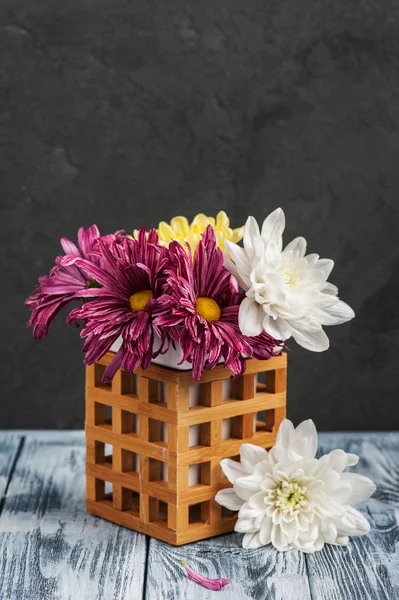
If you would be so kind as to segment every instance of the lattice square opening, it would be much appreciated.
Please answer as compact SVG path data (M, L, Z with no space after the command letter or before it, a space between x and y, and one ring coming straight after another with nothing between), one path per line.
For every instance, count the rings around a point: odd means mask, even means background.
M196 425L191 425L189 428L189 447L194 447L200 445L200 425L198 424L194 424Z
M151 497L149 499L149 518L150 522L158 522L167 523L168 519L168 504L161 500Z
M126 371L121 371L121 394L129 396L137 397L139 393L139 376L135 374L132 374Z
M139 434L139 415L132 413L128 411L122 410L121 413L121 423L122 433L130 433Z
M149 481L154 482L164 481L168 482L168 464L165 462L157 460L158 459L149 458Z
M210 381L206 383L197 383L189 385L189 405L190 409L197 409L202 406L207 407L211 406L211 402L212 386Z
M255 432L272 432L273 430L275 419L275 413L273 409L268 410L260 411L256 414L256 420L254 426Z
M110 430L112 427L112 407L95 401L94 413L95 425L100 426L103 428Z
M94 462L97 464L102 464L109 463L109 461L106 461L105 448L105 443L98 441L94 441ZM111 463L112 465L112 461L111 459Z
M268 392L267 385L267 374L266 372L262 372L257 374L256 381L256 393Z
M222 420L222 440L224 440L228 439L232 437L232 418L227 418Z
M148 441L157 443L164 444L168 441L168 427L167 423L160 421L155 419L149 418L149 422Z
M231 380L233 379L223 380L223 401L242 400L244 391L243 386L243 382L241 378ZM246 392L250 395L245 397L254 397L256 390L256 375L253 378L253 386L249 391L247 388Z
M149 379L148 386L148 391L149 395L148 400L149 403L156 404L163 407L167 408L167 403L168 387L167 383L160 381Z
M189 428L189 447L204 446L209 447L211 444L211 423L209 422L199 424L191 425Z
M206 462L202 463L194 464L189 465L188 474L188 482L189 486L192 486L200 484L206 485L210 485L211 475L211 462Z
M104 462L109 465L112 466L113 448L111 444L104 444Z
M233 380L229 379L225 379L222 383L222 395L223 401L233 399Z
M104 500L112 502L113 498L113 485L111 482L105 481L104 484Z
M95 362L94 367L94 385L96 388L100 388L104 390L105 391L112 392L112 384L110 383L104 383L102 382L102 378L106 369L106 366Z
M205 501L203 502L189 505L189 524L200 523L205 523L209 521L210 513L210 501Z
M252 415L248 413L248 414L241 415L222 420L222 440L233 439L245 439L252 436L254 430L253 427L253 419Z
M126 488L122 488L123 502L124 506L124 510L130 513L134 516L138 518L140 517L140 494L137 492Z
M140 455L134 452L128 450L122 449L122 472L140 472Z

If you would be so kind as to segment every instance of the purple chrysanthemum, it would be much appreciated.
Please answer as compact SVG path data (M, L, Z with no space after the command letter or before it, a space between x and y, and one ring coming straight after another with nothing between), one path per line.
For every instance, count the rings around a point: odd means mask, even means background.
M87 276L75 263L76 259L84 259L100 265L100 258L96 252L96 245L100 239L105 243L110 243L117 238L120 232L101 237L97 226L93 225L86 230L82 227L78 232L78 248L72 241L65 237L61 238L61 245L66 255L56 257L55 265L48 275L39 278L39 285L31 296L26 300L25 305L32 313L27 325L33 327L33 334L35 339L40 339L46 336L49 328L56 316L65 305L77 298L92 297L91 287L98 285L95 281L90 280Z
M154 328L154 318L162 314L170 299L162 293L163 282L163 269L167 260L166 250L158 244L158 237L155 229L150 230L147 237L144 227L139 233L137 241L126 237L121 243L108 244L98 241L98 250L101 256L102 268L77 258L75 263L103 287L91 290L97 298L72 311L67 321L82 320L86 321L80 336L87 337L82 349L85 354L85 364L92 364L107 352L115 341L121 336L123 343L103 375L103 382L110 382L120 366L132 373L139 364L145 369L149 366L153 356ZM161 349L165 339L164 332L159 332L161 336Z
M245 360L243 356L252 356L252 349L247 339L241 334L238 324L239 305L241 296L231 275L223 265L223 254L217 247L214 231L209 225L195 251L194 258L178 242L172 242L169 247L169 264L167 270L168 277L166 291L172 300L172 306L169 312L157 318L156 323L160 328L169 328L171 337L180 343L183 351L182 362L186 360L192 363L193 377L199 380L204 369L213 369L222 358L236 376L245 372Z

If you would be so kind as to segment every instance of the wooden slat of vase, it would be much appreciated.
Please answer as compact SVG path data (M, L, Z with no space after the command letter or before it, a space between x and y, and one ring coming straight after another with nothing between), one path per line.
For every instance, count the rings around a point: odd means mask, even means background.
M110 427L104 426L86 426L86 434L92 439L119 446L127 450L163 461L173 460L175 454L169 451L165 443L148 442L139 438L137 434L124 434L120 435L113 433Z
M254 398L243 401L239 400L226 400L220 405L212 407L206 407L200 406L192 407L189 411L179 414L179 423L191 425L212 421L214 419L223 419L231 417L280 407L285 405L286 397L284 392L274 394L265 392L261 392L256 394Z
M87 510L91 513L138 532L149 535L173 545L179 545L186 544L201 539L219 535L228 532L233 531L236 518L227 519L216 525L212 526L206 523L196 523L190 524L184 532L178 534L167 526L165 522L151 522L143 523L137 515L138 514L130 511L119 511L112 507L112 503L108 501L104 501L96 502L88 501L86 505ZM186 508L182 507L183 511Z
M183 382L198 383L204 383L224 379L229 379L232 375L231 370L221 365L210 371L204 370L201 378L199 381L192 379L192 370L179 370L166 367L152 363L145 371L140 367L135 370L136 374L160 381L175 383ZM282 352L282 356L273 357L268 360L246 359L246 373L251 373L264 372L282 368L287 365L287 354ZM113 353L107 352L97 363L107 366L110 364L114 357Z
M218 457L221 459L227 457L236 456L239 452L241 444L246 443L252 443L269 449L275 442L276 434L272 432L259 432L254 434L254 436L248 439L228 439L224 440L217 446L199 446L191 447L190 451L183 454L179 454L177 458L177 465L185 465L202 463Z
M113 508L112 503L108 501L103 501L97 502L87 501L86 504L87 511L94 515L101 517L119 525L147 535L154 536L161 540L172 544L176 544L176 533L168 528L166 523L146 522L142 522L137 513L133 513L133 511L120 511Z
M147 403L139 400L138 396L130 395L117 395L99 388L93 388L89 387L87 390L87 398L89 403L93 403L95 402L109 406L113 406L135 414L142 414L152 418L161 420L168 423L177 423L177 415L175 411L155 403Z
M187 487L185 491L178 492L168 488L168 483L161 481L140 481L139 473L117 473L112 469L110 465L92 464L88 463L86 466L86 472L89 477L95 478L125 487L133 491L142 492L163 501L174 504L187 504L209 500L213 498L219 490L230 486L227 480L211 485L198 484Z

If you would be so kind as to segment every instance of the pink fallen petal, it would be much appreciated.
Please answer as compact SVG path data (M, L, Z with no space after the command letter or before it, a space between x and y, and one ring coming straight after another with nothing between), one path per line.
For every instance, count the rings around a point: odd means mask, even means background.
M218 579L211 579L204 576L196 572L188 566L185 560L182 560L182 564L185 568L189 579L202 586L213 591L217 591L220 590L230 582L226 578Z

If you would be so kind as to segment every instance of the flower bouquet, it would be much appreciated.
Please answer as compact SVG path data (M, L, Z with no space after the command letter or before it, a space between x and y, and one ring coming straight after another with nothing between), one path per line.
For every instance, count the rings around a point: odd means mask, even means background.
M335 503L334 523L324 523L322 516L333 504L315 498L326 480L332 486L337 476L317 467L313 452L303 452L301 444L286 445L286 438L296 439L288 425L276 436L285 414L286 347L290 338L311 351L326 351L330 342L322 327L346 322L354 316L352 309L338 298L338 288L327 281L334 262L306 252L306 240L300 236L283 248L284 212L278 208L259 226L252 216L243 227L232 229L227 215L221 211L215 219L199 214L191 223L181 216L148 231L143 228L128 234L122 231L101 236L96 225L78 231L78 245L66 238L60 240L65 254L57 257L50 274L40 277L38 287L26 302L35 339L43 338L57 314L73 301L80 303L68 314L67 323L81 326L86 367L87 508L92 513L177 545L233 530L245 532L244 545L250 547L271 542L279 549L294 547L310 551L321 548L323 540L344 542L351 527L336 529L341 508ZM277 440L279 449L267 453ZM106 454L109 443L113 448L112 456ZM266 384L257 377L266 373ZM106 482L112 484L112 493L107 491ZM346 492L351 481L345 478ZM342 469L350 462L342 460Z
M342 323L354 317L352 309L338 298L338 288L327 281L334 261L319 258L317 254L306 255L306 240L300 236L283 248L282 239L285 223L284 211L277 209L265 219L261 231L253 217L249 217L245 226L232 230L226 213L220 212L215 219L199 214L190 225L185 217L175 217L169 224L161 222L158 229L134 231L134 237L120 232L101 236L96 225L78 231L78 246L65 237L60 240L65 256L58 256L49 274L39 278L39 286L25 303L31 312L29 323L37 340L44 337L57 313L73 300L83 300L82 304L71 311L67 319L69 325L83 321L85 364L92 364L112 348L116 350L115 357L105 371L102 381L110 382L119 367L133 373L139 365L144 369L168 353L174 353L175 366L191 366L194 379L200 379L204 369L211 370L222 361L237 377L245 372L247 358L267 359L280 353L291 336L302 346L312 351L325 351L330 344L322 326ZM243 237L243 247L237 245Z

